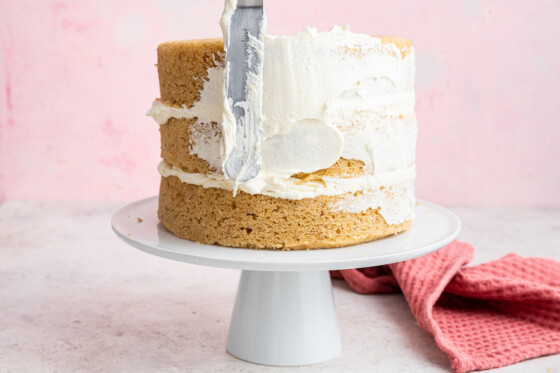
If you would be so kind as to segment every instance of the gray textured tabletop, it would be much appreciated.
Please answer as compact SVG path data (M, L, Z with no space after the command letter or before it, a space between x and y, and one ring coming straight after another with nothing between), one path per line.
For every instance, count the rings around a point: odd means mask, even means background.
M237 360L225 351L225 341L240 271L191 265L151 256L128 246L114 235L109 225L111 214L123 203L67 202L25 202L9 201L0 205L0 372L181 372L190 371L265 372L288 371L284 368L264 367ZM401 295L360 295L353 292L341 281L334 281L334 294L342 336L343 352L336 358L324 364L295 368L302 372L378 371L383 372L450 372L448 361L429 336L417 325ZM512 252L525 256L539 256L560 260L560 209L462 207L452 209L463 221L463 230L458 239L471 243L475 248L474 264L490 261ZM490 372L560 372L560 354L530 360Z

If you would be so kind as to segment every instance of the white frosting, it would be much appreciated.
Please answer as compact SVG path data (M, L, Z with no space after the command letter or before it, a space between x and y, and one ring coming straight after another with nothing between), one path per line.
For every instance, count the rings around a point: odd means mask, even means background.
M412 217L414 203L413 186L415 165L416 121L414 111L414 52L412 48L404 58L396 45L382 42L380 38L351 33L348 27L336 27L323 33L309 27L295 36L265 36L263 95L263 165L257 178L238 185L243 192L293 199L311 198L321 195L338 195L350 192L360 192L354 197L339 203L332 208L353 212L365 211L369 208L378 208L388 224L399 223ZM192 152L220 171L214 175L187 174L162 162L159 169L163 176L177 175L183 182L210 187L233 189L231 182L221 172L220 163L231 141L235 139L227 128L220 127L210 136L201 124L200 128L192 126L193 132L204 131L204 137L191 134ZM224 66L209 68L200 99L192 108L171 108L156 101L149 113L159 124L165 124L170 117L190 118L197 117L197 123L224 122ZM325 178L319 181L303 181L289 176L301 172L309 173L332 166L340 157L363 161L367 175L350 178ZM393 198L379 188L392 185Z
M216 170L220 170L223 164L221 155L223 142L222 139L222 132L218 126L219 125L209 125L205 123L195 122L190 128L191 154L197 155L198 157L207 161L210 166Z
M384 218L388 224L399 224L414 217L413 207L415 202L413 179L408 179L407 181L381 189L377 188L367 188L356 194L347 195L333 203L333 209L336 210L354 213L359 213L371 209L377 209Z
M190 109L185 104L180 107L167 106L158 100L154 101L151 107L145 115L150 116L158 123L163 125L171 118L179 118L188 119L197 117L199 123L220 123L222 119L223 101L223 87L224 85L223 66L207 69L208 75L204 83L202 91L200 93L200 100L195 103Z
M263 146L263 168L265 172L271 172L287 174L293 174L301 172L310 173L320 169L325 168L325 164L332 165L340 158L341 152L344 146L344 138L340 132L336 128L324 125L324 123L316 120L303 120L294 124L289 131L284 134L270 137L265 140Z

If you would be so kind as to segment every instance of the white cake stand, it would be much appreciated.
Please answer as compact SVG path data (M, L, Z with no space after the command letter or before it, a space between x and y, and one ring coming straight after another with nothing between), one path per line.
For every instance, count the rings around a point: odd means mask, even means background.
M322 362L337 356L341 348L340 338L333 298L329 270L356 268L389 264L422 256L445 246L458 235L461 225L457 216L448 210L432 203L424 202L416 208L416 217L412 226L407 232L380 240L345 248L299 251L278 251L239 249L200 244L177 238L160 224L157 217L157 196L129 204L116 212L112 219L112 226L117 235L127 243L147 253L170 259L194 264L242 270L227 342L227 350L233 355L243 360L259 364L281 366L297 366Z

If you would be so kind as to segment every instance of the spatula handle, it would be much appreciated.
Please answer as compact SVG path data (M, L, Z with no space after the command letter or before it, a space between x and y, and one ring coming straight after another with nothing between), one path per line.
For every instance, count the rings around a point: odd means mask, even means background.
M263 0L239 0L237 6L240 7L263 7Z

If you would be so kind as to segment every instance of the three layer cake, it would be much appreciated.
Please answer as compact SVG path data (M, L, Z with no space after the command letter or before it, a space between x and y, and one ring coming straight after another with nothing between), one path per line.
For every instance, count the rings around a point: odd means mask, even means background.
M161 178L158 215L161 223L178 237L202 243L261 249L315 249L346 246L378 239L410 228L414 214L415 147L417 131L414 107L414 51L409 40L396 37L375 37L351 32L345 27L335 27L326 33L309 28L295 36L265 36L264 48L262 168L257 178L237 185L223 173L223 158L233 139L223 136L222 121L224 113L224 53L222 39L193 40L163 43L158 48L158 65L161 99L156 100L148 113L160 124L162 161L159 167Z

